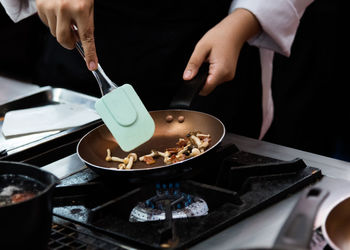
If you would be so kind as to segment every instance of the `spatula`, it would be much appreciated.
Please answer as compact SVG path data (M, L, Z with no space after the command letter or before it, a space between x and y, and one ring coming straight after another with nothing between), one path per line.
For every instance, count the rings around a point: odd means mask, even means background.
M153 136L155 129L155 123L134 89L130 84L124 84L119 87L107 77L99 63L97 70L93 71L92 72L98 82L102 95L100 99L96 101L95 108L97 112L123 151L129 152L147 141ZM77 41L76 47L80 54L85 58L83 49L81 43Z

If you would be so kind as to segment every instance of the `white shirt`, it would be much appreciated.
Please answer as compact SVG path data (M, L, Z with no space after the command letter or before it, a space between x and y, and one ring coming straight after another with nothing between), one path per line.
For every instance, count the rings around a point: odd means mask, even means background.
M262 105L263 119L259 139L263 138L272 123L274 110L271 88L273 65L273 56L275 51L283 55L288 56L290 55L291 47L293 42L302 16L307 6L313 2L313 0L234 0L231 5L230 12L237 8L243 8L248 10L254 14L260 23L263 31L259 34L248 41L249 44L260 48L260 53L262 88Z
M313 0L234 0L231 5L230 12L238 8L246 9L253 13L259 21L262 28L262 32L249 40L248 43L259 48L260 53L262 88L262 105L263 119L259 139L263 138L272 123L274 110L271 87L273 64L273 59L274 51L286 56L290 56L291 47L295 37L300 20L307 6L313 2ZM37 12L35 0L0 0L6 12L13 21L17 22Z
M19 21L32 15L37 12L37 10L35 0L24 0L26 1L20 0L0 0L0 2L3 6L6 12L9 16L14 22L19 22Z

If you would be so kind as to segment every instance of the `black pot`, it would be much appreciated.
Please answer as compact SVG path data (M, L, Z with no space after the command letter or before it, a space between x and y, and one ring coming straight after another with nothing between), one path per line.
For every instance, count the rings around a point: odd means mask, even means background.
M14 162L0 161L0 175L5 174L10 174L26 176L43 184L43 190L33 197L27 200L9 205L0 207L0 249L48 249L48 240L50 235L52 219L52 192L55 186L59 183L59 179L54 175L37 167L22 163Z

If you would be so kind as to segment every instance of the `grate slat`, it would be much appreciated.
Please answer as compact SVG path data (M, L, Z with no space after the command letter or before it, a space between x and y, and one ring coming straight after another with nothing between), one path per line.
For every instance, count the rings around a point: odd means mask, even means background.
M78 249L82 250L87 249L91 250L104 249L113 250L124 249L117 245L113 244L109 241L101 239L101 237L98 237L78 229L73 223L67 221L67 223L63 223L55 222L52 224L51 233L48 245L48 249L51 250L71 249L78 250Z

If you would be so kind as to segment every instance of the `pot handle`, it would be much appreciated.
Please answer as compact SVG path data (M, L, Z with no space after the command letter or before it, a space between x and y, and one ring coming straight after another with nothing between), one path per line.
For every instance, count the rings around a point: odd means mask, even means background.
M293 209L279 233L275 242L274 248L279 249L290 249L296 250L305 249L309 249L311 239L313 232L313 227L315 218L319 207L326 197L328 196L329 192L320 188L314 187L306 190L302 193L297 203Z
M206 81L209 71L209 63L203 63L201 67L200 67L196 76L192 79L187 81L183 81L183 83L176 92L170 104L170 108L187 109L189 109L193 100L198 94L204 85Z

